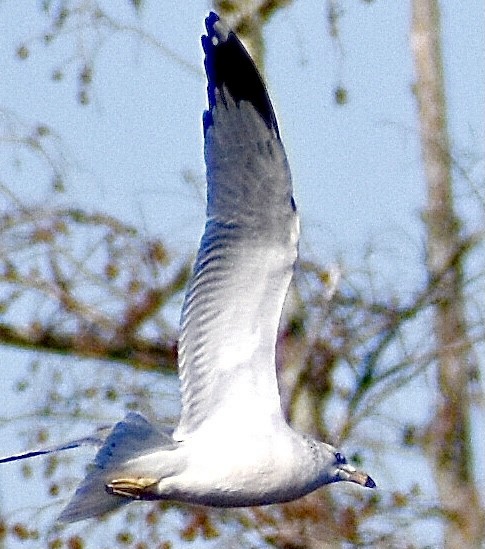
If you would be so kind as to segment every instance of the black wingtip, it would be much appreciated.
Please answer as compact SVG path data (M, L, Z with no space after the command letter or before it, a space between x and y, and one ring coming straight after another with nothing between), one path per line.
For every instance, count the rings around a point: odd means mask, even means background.
M253 61L243 45L233 31L226 28L216 13L211 12L206 19L207 36L202 36L202 44L205 54L205 66L208 82L207 89L209 104L209 109L204 116L204 134L213 122L211 111L216 103L216 90L218 90L223 101L225 101L224 94L226 89L236 104L242 101L247 101L251 103L264 120L269 129L273 129L279 137L279 132L275 114L268 94L262 79Z
M207 16L205 21L207 32L210 32L210 30L216 22L220 20L219 16L215 12L211 11L208 16Z

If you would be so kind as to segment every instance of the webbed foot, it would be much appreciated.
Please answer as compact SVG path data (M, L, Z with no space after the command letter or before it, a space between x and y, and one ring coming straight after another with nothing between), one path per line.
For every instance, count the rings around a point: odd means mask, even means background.
M138 500L147 500L156 499L157 496L155 492L155 488L159 479L139 477L141 478L129 478L115 479L105 485L105 489L109 494L116 495Z

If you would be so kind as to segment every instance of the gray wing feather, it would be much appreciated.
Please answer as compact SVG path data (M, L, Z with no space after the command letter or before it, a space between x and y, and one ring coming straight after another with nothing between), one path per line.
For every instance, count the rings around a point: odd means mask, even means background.
M182 439L203 425L231 423L235 427L257 428L262 418L279 421L281 410L275 367L275 350L279 320L297 256L299 225L292 194L291 178L285 153L276 127L272 126L270 116L264 117L249 98L235 101L222 79L221 89L209 90L210 112L205 117L205 157L207 169L207 221L183 308L179 346L179 368L182 396L182 416L174 437ZM217 33L218 40L236 39L232 33ZM210 47L218 47L219 41L213 40L205 46L207 56L211 55Z
M58 522L72 522L104 514L132 502L132 499L106 493L105 484L122 473L130 475L138 474L142 477L145 471L139 464L144 455L148 455L161 449L171 447L173 443L170 431L154 426L140 414L131 411L124 419L116 424L105 439L94 460L87 475L78 487L70 502L58 518Z

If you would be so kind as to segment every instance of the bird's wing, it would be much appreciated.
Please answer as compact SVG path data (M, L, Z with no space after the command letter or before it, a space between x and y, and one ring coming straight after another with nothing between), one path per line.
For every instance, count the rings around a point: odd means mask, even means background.
M275 350L279 320L297 256L299 224L293 197L290 172L271 103L261 78L253 62L238 38L223 25L212 12L206 20L207 35L202 38L208 82L209 109L204 115L205 157L207 172L207 220L182 312L179 348L179 369L182 397L182 414L174 438L181 440L202 427L213 429L235 428L265 429L269 421L281 421L282 416L275 367Z
M76 448L83 446L89 446L100 447L103 445L111 427L102 427L96 431L96 433L90 436L76 439L65 443L53 446L32 450L9 456L0 458L0 463L4 463L26 459L38 456Z
M77 489L70 502L58 518L59 522L73 522L101 515L133 501L133 499L113 495L107 491L106 485L114 479L125 478L156 477L158 471L151 460L148 470L143 460L148 455L153 455L173 447L173 441L171 435L171 429L164 425L155 426L139 413L130 412L124 419L116 424L107 434L103 445L99 450L85 477ZM163 456L159 458L163 465Z

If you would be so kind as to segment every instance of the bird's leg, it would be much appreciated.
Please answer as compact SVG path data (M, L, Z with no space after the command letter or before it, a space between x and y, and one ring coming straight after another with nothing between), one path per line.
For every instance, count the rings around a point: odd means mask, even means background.
M136 478L128 478L114 479L105 486L106 490L109 494L122 496L138 500L147 500L156 499L157 497L155 489L159 479L153 478L140 477Z

